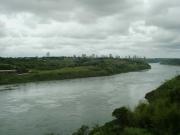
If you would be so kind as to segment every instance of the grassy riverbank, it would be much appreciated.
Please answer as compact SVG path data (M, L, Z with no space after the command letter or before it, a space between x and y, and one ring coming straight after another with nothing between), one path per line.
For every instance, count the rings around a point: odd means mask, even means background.
M177 77L173 79L168 81L155 90L149 93L145 96L148 101L148 103L140 103L133 111L125 107L118 108L113 111L112 115L115 119L113 121L109 122L102 126L97 126L90 130L87 126L83 126L75 133L72 135L85 135L83 134L92 135L180 135L180 76L177 76Z
M5 84L21 83L32 82L40 81L55 80L69 79L78 78L89 77L104 76L122 73L147 69L151 68L150 67L150 65L140 60L131 59L109 58L98 58L68 57L54 57L50 58L0 58L0 70L17 70L17 73L0 73L0 85Z

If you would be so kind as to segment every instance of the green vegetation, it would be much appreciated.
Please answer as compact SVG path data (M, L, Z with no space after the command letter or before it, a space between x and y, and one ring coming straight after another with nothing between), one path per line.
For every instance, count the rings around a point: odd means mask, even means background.
M161 60L161 64L170 65L179 65L180 67L180 59L167 59L162 61Z
M145 60L149 63L158 63L166 65L175 65L179 66L180 64L180 59L178 58L149 58Z
M103 76L110 75L127 72L132 71L136 71L141 70L148 69L151 67L147 63L141 60L131 59L109 58L97 58L77 57L44 57L40 58L0 58L0 85L3 84L21 83L39 81L55 80L66 79L79 78L88 77ZM8 70L14 70L17 72L13 73L2 71L4 70Z
M113 121L109 122L102 126L101 127L97 126L92 129L87 128L89 127L83 126L75 133L72 135L88 135L102 135L180 135L180 76L177 76L177 77L173 79L168 81L155 90L147 94L146 93L146 98L148 101L148 103L141 103L132 111L126 107L122 107L114 110L112 114L115 118Z

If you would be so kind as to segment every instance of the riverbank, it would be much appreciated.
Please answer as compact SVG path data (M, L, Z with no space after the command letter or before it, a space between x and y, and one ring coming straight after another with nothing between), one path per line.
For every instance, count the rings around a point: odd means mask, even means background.
M75 133L72 135L82 135L86 134L91 135L142 135L160 135L164 134L173 135L179 135L180 131L179 127L180 125L180 112L179 108L180 102L179 104L180 94L180 76L178 76L166 82L158 88L155 90L146 94L145 98L147 99L148 103L140 103L133 111L125 107L118 108L113 111L112 115L115 119L113 121L109 122L102 126L97 126L92 129L88 130L90 129L86 126L83 126Z
M90 77L103 76L107 76L122 73L136 71L138 71L152 68L148 64L143 61L139 60L130 59L108 58L74 58L71 57L67 58L44 58L38 59L32 58L26 59L28 58L21 59L15 58L5 59L4 57L2 61L1 59L1 65L0 67L7 67L5 68L11 71L12 67L16 67L19 71L31 71L29 72L19 72L22 74L14 73L1 73L0 76L0 85L7 84L21 83L32 82L40 81L59 80L67 79L80 78Z

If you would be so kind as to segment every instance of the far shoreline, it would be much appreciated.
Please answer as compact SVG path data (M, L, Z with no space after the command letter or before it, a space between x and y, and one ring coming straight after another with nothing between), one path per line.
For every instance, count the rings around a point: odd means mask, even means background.
M51 58L37 59L33 58L29 60L25 59L17 59L19 58L13 59L15 58L7 59L5 57L3 61L7 61L0 65L1 68L5 68L11 71L13 67L17 67L16 68L18 72L11 72L13 73L5 72L1 72L0 75L0 85L11 84L15 84L31 82L47 81L54 80L64 80L69 79L86 78L91 77L110 76L112 75L124 73L144 70L146 69L150 69L151 67L149 64L142 60L136 59L130 59L110 58L73 58L69 57L71 58Z
M7 86L13 86L15 87L21 85L32 84L30 83L34 84L45 83L51 82L49 83L54 82L58 81L56 82L63 81L71 81L81 79L86 79L93 78L91 79L96 78L111 77L118 75L129 73L138 72L142 72L151 70L151 68L149 69L145 69L134 71L125 72L121 73L114 74L102 76L97 76L85 77L77 78L79 77L75 78L62 79L52 80L38 81L25 82L23 83L24 82L20 83L22 82L18 83L14 83L4 84L0 84L0 87ZM0 88L0 92L3 91L10 91L14 89L11 88L6 88L2 90Z

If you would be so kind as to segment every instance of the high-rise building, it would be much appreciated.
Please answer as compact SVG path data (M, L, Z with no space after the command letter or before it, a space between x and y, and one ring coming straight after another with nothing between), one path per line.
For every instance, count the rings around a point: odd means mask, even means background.
M46 55L46 57L50 57L50 52L47 52Z

